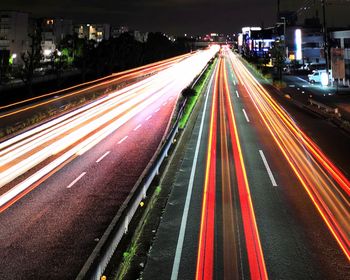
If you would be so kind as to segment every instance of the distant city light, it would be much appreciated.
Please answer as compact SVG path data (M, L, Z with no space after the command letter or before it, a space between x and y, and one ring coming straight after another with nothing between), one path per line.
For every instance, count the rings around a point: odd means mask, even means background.
M57 55L60 56L62 55L62 52L58 50L57 51Z
M238 46L242 46L243 44L243 35L241 32L238 36Z
M17 56L17 54L15 53L13 54L12 55L12 59L15 59Z
M43 52L44 56L50 56L51 54L51 50L47 49L46 48Z
M296 29L295 32L295 37L296 53L296 60L302 60L302 40L301 29Z

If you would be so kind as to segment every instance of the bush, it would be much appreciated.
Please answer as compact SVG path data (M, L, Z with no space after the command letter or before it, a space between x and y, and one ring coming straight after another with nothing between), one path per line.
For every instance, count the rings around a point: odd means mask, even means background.
M192 88L190 87L185 88L182 92L182 95L185 97L189 97L194 96L196 95L196 91Z

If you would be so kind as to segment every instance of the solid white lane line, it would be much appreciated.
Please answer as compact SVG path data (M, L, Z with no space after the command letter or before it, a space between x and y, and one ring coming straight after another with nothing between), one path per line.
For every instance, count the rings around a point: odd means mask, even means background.
M262 150L259 150L259 152L260 154L266 169L270 179L273 186L278 186L274 177L268 163L264 154Z
M96 160L96 163L98 163L104 159L110 152L111 151L107 151L106 153L102 155L99 159Z
M239 92L237 90L235 91L238 98L240 97L239 94Z
M132 130L136 131L143 125L139 124Z
M150 115L146 118L146 122L147 121L152 118L152 115Z
M160 109L160 108L159 108L155 110L155 114L156 113L161 110Z
M128 137L129 136L126 136L120 140L117 144L120 144L125 141Z
M70 188L76 183L84 176L85 176L86 172L84 172L81 174L73 181L67 186L68 190Z
M206 113L209 94L214 76L213 74L210 81L208 86L208 90L206 92L206 97L203 111L202 118L199 131L199 137L198 137L193 161L187 193L181 223L175 255L172 269L171 280L177 280L181 258L185 234L187 223L189 208L190 203L192 194L194 179L198 159L199 149L201 142L203 131L204 120Z
M247 122L249 123L250 121L246 112L245 109L242 109L243 112Z

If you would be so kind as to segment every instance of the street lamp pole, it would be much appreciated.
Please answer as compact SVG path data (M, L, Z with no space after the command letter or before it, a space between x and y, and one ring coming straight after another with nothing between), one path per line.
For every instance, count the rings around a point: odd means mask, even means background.
M284 41L283 39L284 45L283 43L284 49L284 54L287 58L286 49L286 19L285 17L281 17L282 21L283 19L284 32L283 30Z
M326 5L325 1L327 0L321 0L323 12L323 27L324 45L324 53L326 65L326 72L329 82L329 62L328 45L327 27L326 20Z

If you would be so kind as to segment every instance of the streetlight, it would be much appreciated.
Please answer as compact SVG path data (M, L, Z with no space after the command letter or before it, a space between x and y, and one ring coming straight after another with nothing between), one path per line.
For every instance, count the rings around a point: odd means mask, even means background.
M325 0L321 0L323 11L323 27L324 45L324 53L326 65L327 83L328 86L329 78L329 67L328 50L328 39L327 32L326 15L326 5Z
M281 18L283 21L284 30L283 33L284 31L283 36L284 36L283 39L284 45L283 43L284 49L284 54L287 58L286 47L286 19L285 17L281 17Z

